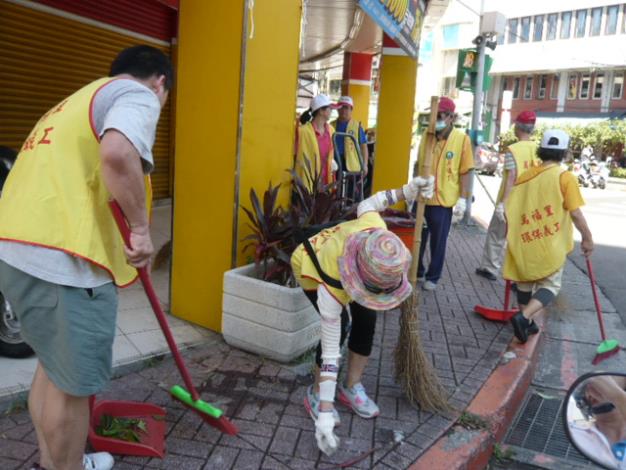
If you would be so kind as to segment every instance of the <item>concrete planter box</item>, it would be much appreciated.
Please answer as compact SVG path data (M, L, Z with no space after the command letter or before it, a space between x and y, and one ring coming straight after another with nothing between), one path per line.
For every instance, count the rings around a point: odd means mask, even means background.
M290 288L263 281L255 277L255 265L251 264L228 271L224 274L223 299L222 334L229 345L282 362L289 362L315 345L319 340L320 328L319 315L300 288Z

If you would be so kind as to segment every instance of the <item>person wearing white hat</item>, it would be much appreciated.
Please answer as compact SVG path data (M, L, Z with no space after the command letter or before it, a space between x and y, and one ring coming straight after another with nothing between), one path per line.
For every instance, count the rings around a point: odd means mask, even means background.
M311 168L314 177L320 175L323 184L329 184L335 181L335 172L338 166L334 160L334 152L332 140L333 128L328 124L332 110L336 107L327 95L321 94L312 98L309 110L305 111L300 118L300 126L298 130L295 168L296 172L307 185L311 186L312 182L306 177L307 159Z
M582 235L581 249L584 256L589 257L594 247L592 235L580 207L584 205L576 177L572 173L561 168L560 164L568 151L570 137L565 131L555 129L544 132L538 153L542 165L532 167L519 177L505 202L505 214L507 222L507 249L503 271L504 278L517 283L517 295L520 312L513 316L511 320L516 338L522 343L526 342L529 335L537 333L538 329L532 319L552 302L560 290L563 270L568 253L574 249L573 225Z
M352 119L352 113L354 106L351 96L341 96L337 102L338 114L338 119L330 123L336 132L347 133L353 135L358 142L361 153L363 168L361 166L356 148L353 140L347 137L345 139L337 141L336 150L341 159L343 170L351 172L362 172L367 176L369 160L367 142L367 138L363 129L361 122ZM352 194L351 188L348 188L348 194ZM362 194L358 198L360 199L364 198Z

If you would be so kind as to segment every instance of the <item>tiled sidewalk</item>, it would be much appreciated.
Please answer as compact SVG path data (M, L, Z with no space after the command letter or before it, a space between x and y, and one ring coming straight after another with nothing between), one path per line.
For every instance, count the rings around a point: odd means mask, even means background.
M210 336L203 345L187 351L185 355L196 384L200 385L203 399L222 407L240 428L238 437L221 435L191 412L169 399L166 389L173 384L182 382L172 361L168 359L155 366L113 381L103 397L118 399L132 398L166 406L168 411L168 455L164 460L130 457L119 458L114 469L258 469L337 468L338 464L354 459L374 448L372 453L355 465L359 468L406 468L427 448L450 427L456 416L442 416L418 411L408 405L393 377L393 352L398 336L398 310L380 315L373 352L363 382L381 408L381 416L374 420L363 420L339 405L342 423L337 432L341 439L341 449L331 458L324 457L316 448L313 425L302 404L306 387L311 381L309 362L290 366L285 366L231 348L217 335ZM460 411L468 404L497 364L512 336L509 326L487 322L472 312L476 302L500 307L504 284L489 282L474 275L484 236L479 228L458 227L453 229L449 242L446 271L436 292L424 294L420 312L423 348L430 354L439 376L452 395L451 401ZM27 413L22 411L0 418L0 468L9 470L23 468L37 457L34 435ZM394 435L404 437L401 443L394 443Z

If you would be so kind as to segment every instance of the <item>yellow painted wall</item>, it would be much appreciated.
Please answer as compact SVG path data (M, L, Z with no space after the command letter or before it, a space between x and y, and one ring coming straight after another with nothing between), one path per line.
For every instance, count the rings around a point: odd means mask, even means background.
M289 175L286 170L292 167L295 135L295 116L298 72L301 13L301 2L297 0L255 0L253 13L254 27L253 37L246 40L246 55L240 178L240 206L252 209L249 196L250 188L254 188L260 198L270 182L274 185L284 182L280 200L282 204L287 204L289 195ZM247 215L239 209L239 241L250 232ZM239 242L238 257L239 264L245 264L251 255L250 251L244 254L242 250L245 243ZM252 25L250 16L248 20L249 32Z
M348 84L345 88L345 94L346 94L352 97L354 104L353 115L352 113L353 118L361 122L364 129L367 129L368 125L370 94L370 86L353 84Z
M240 95L240 72L244 0L215 1L195 0L181 0L180 7L176 110L177 108L174 202L173 253L171 287L171 310L175 315L216 331L221 330L222 281L224 271L231 268L231 255L234 190Z
M416 87L417 66L416 61L405 56L384 55L381 62L380 77L381 87L380 91L377 121L375 165L373 180L373 192L392 188L397 188L406 183L409 163Z

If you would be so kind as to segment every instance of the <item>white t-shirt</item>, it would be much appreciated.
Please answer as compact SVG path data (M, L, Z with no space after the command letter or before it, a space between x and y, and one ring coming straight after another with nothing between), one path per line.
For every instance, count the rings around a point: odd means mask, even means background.
M145 86L131 79L118 79L112 81L100 89L94 97L93 121L99 136L102 137L107 130L114 129L124 134L141 156L144 172L150 173L154 166L152 151L160 112L160 103L155 93ZM12 242L0 241L0 260L20 270L40 279L57 284L85 288L93 288L113 281L108 272L87 261L58 250Z

